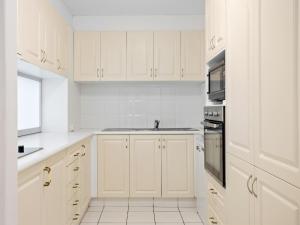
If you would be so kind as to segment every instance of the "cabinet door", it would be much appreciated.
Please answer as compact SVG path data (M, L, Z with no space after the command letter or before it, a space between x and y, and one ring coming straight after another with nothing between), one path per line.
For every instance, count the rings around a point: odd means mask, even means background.
M256 61L254 94L255 98L255 147L256 151L255 158L255 164L260 168L294 185L300 187L300 148L299 144L300 134L299 127L300 113L299 109L300 105L299 88L300 83L299 58L299 10L300 4L299 0L255 0L255 32L256 48L255 57ZM271 49L276 49L276 55Z
M129 197L129 136L125 135L103 135L98 138L98 176L98 197Z
M66 75L67 70L67 64L68 56L67 58L68 46L68 37L67 24L66 24L61 16L59 16L57 17L56 26L56 62L55 66L57 73L64 75Z
M204 55L204 36L203 32L200 32L194 31L192 32L181 32L181 80L205 80L204 71L204 60L205 62Z
M43 185L43 180L42 167L38 166L37 167L31 168L26 171L19 174L18 179L18 225L42 225L42 208L44 207L43 200L43 193L42 189Z
M254 186L254 190L257 194L257 198L255 198L255 225L265 225L269 224L276 225L300 225L300 189L296 188L296 187L289 184L282 180L277 178L262 170L258 169L257 168L255 172L258 180Z
M226 132L227 140L227 151L232 154L252 164L254 160L253 127L253 92L253 57L251 36L252 7L252 0L227 0L228 10L228 45L226 62L227 64L227 73L231 76L226 76L227 96L226 95L228 108L226 108L227 116Z
M153 136L145 135L134 135L130 137L130 197L161 197L161 141L160 135L151 135Z
M101 80L109 81L120 80L126 80L126 32L101 32Z
M206 11L205 19L206 27L205 31L206 35L206 48L205 52L206 56L206 62L207 62L211 59L212 55L213 48L212 47L212 39L214 32L214 25L213 21L214 17L214 1L216 0L206 0L205 3L205 13Z
M90 152L91 150L89 141L87 141L82 144L82 148L80 160L80 199L81 213L83 214L88 206L90 199L91 195L90 191L91 185L90 186L91 180L91 169L90 165L91 163L90 156L91 158Z
M65 220L64 216L65 198L65 168L64 158L60 157L56 157L58 158L48 160L46 164L51 170L49 174L45 173L45 182L50 182L49 186L44 186L44 196L43 209L44 213L43 218L45 225L64 225Z
M96 81L100 80L100 32L75 32L74 47L75 45L74 52L74 77L76 81Z
M194 177L193 168L194 170L193 161L193 135L167 135L162 137L162 197L194 197Z
M154 80L180 80L180 32L155 32L154 37L154 69L155 67L154 76Z
M18 0L17 5L17 13L18 19L17 17L18 29L17 36L18 53L22 59L38 66L41 62L41 47L40 36L41 30L40 32L41 8L41 0Z
M215 55L219 53L220 51L224 50L225 46L226 28L226 4L227 0L213 0L214 2L214 11L215 9L214 16L215 14L214 20L215 18L214 24L214 28L215 30L213 38L214 53Z
M153 80L153 51L154 51L153 47L154 39L153 32L127 32L127 80L141 81L148 80Z
M41 0L41 11L42 9L40 26L41 32L41 36L40 34L42 48L45 53L44 60L42 67L53 72L57 72L56 67L57 63L56 62L56 19L52 19L57 17L58 16L52 5L46 0Z
M226 204L227 224L234 225L254 225L254 198L247 188L247 184L251 191L251 185L253 181L254 177L254 167L246 162L239 159L234 156L227 154L227 169L226 200Z

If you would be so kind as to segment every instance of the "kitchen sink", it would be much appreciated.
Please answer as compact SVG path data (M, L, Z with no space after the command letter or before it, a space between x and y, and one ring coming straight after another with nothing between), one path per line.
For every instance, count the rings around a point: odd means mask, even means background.
M159 129L151 128L108 128L101 131L108 132L128 132L149 131L181 131L197 131L197 129L189 128L157 128Z

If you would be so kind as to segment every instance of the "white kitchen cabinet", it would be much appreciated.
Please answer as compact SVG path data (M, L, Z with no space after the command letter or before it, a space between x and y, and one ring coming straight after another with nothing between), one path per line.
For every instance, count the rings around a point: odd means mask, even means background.
M41 164L33 167L23 172L18 175L18 225L42 225L42 219L43 197L43 188L42 190L43 182L43 177L42 168L43 168Z
M81 144L80 161L80 202L81 214L82 216L85 212L85 211L88 206L91 196L91 154L90 143L91 142L87 141Z
M56 28L57 22L56 24L56 19L52 19L57 17L57 14L53 7L48 1L49 0L41 0L41 21L40 19L41 32L40 36L41 48L43 52L43 59L42 63L44 68L48 70L53 72L57 72L56 67Z
M41 19L41 5L43 1L37 0L18 0L17 3L17 45L17 52L20 57L24 60L28 62L32 62L34 64L39 65L41 62L41 43L40 39L41 29L40 23Z
M75 46L74 51L74 79L77 81L96 81L100 80L100 32L75 32L74 45Z
M204 33L199 31L183 31L185 32L181 32L181 80L191 80L200 81L205 80L204 51Z
M228 0L228 38L227 61L227 113L227 135L228 151L238 157L300 188L300 151L298 140L300 135L298 131L299 127L298 121L299 117L298 107L299 103L298 84L299 71L297 69L299 62L294 58L299 52L298 46L299 44L297 28L299 24L299 2L295 0L277 0L272 2L266 1ZM278 54L274 55L270 50L275 47ZM281 17L274 16L280 12ZM274 23L279 25L274 27Z
M65 198L64 193L65 195L65 167L64 154L60 154L51 159L47 160L45 164L46 166L44 170L45 181L43 190L44 194L43 204L43 219L45 225L54 225L52 224L60 225L64 225L64 220L65 216L64 212Z
M161 139L160 135L131 135L130 138L130 197L161 197Z
M226 1L228 0L206 0L206 57L206 61L210 61L212 59L222 51L225 49L226 33Z
M154 35L154 80L180 80L180 32L174 31L162 31L160 32L155 32Z
M101 32L101 80L106 81L115 81L126 80L126 32Z
M194 148L192 135L163 135L162 138L162 197L194 197L194 169L193 160L194 155L193 148Z
M98 137L98 193L98 197L129 197L129 135L103 135Z
M299 130L300 126L298 122L300 118L299 107L300 102L299 89L299 79L300 73L298 67L300 66L299 57L300 52L299 47L300 42L298 36L299 25L300 21L299 10L300 4L299 0L282 0L268 1L256 0L254 6L254 34L255 40L254 53L255 65L253 74L254 78L253 96L255 104L254 117L255 125L254 130L255 148L256 152L255 157L255 165L264 170L300 188L300 147L299 142L300 134ZM276 49L277 54L271 51L272 47ZM276 16L280 12L280 17ZM274 27L272 24L278 24Z
M254 167L250 164L239 159L227 153L227 162L226 169L227 173L226 188L227 199L226 204L227 223L230 225L254 225L254 202L255 200L253 196L250 192L253 188L251 186L255 178L254 173Z
M249 224L261 225L272 224L278 225L282 224L295 225L299 225L300 209L300 189L299 189L272 175L244 161L228 154L227 173L227 215L228 224L232 225Z
M254 102L253 95L253 50L252 30L251 21L253 16L252 3L254 1L248 0L227 0L228 14L228 30L227 53L226 62L227 64L226 71L228 75L226 78L226 94L227 101L226 116L227 122L226 126L227 146L227 151L253 164L254 160L253 125L255 121L253 121L253 106Z
M153 75L154 45L154 32L127 32L127 80L140 81L144 81L153 80Z

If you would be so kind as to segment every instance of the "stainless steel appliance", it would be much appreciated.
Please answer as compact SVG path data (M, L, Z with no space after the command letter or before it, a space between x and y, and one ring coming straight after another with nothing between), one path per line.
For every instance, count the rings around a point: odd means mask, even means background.
M214 177L215 177L218 182L224 187L226 186L225 177L225 106L207 106L204 110L204 147L205 169Z
M210 100L213 101L221 101L225 100L225 60L222 60L221 62L213 66L209 69L208 78L208 95Z
M43 148L39 147L30 147L18 146L18 158L21 158L30 154L34 153L38 151L43 150Z

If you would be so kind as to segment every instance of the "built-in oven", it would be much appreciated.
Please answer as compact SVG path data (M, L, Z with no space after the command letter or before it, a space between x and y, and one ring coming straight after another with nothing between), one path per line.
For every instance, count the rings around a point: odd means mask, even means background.
M224 187L226 186L225 175L225 106L209 106L204 108L204 153L205 169Z
M222 60L222 61L215 65L211 67L210 67L208 75L208 95L210 100L213 101L221 101L225 100L225 60Z

